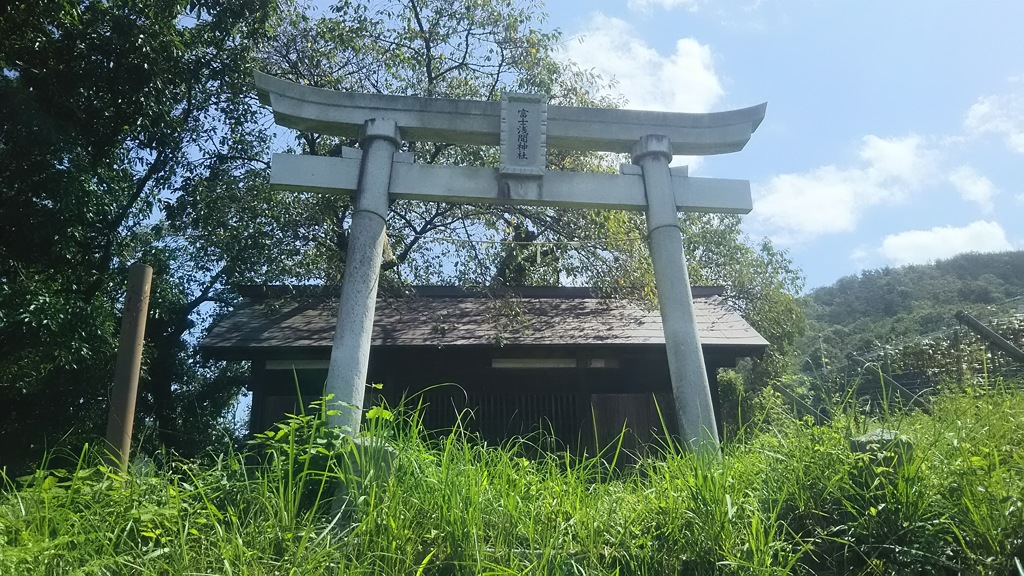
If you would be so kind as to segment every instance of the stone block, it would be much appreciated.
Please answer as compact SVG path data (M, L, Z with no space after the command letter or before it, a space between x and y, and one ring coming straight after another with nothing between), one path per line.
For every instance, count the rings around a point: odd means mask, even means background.
M852 452L869 455L871 464L876 467L883 467L897 470L912 459L913 443L908 437L891 430L879 429L851 439L850 444Z

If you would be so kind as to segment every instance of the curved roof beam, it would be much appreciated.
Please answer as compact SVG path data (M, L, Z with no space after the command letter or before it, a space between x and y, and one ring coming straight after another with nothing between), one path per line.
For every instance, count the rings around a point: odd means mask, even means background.
M299 130L344 137L357 138L364 121L371 118L389 118L396 121L405 140L474 145L499 145L501 102L397 96L345 92L313 88L257 72L255 80L261 102L272 107L277 124ZM548 105L547 146L551 149L628 153L642 136L656 134L667 136L676 155L713 155L741 151L764 118L767 103L747 108L715 113L678 113Z

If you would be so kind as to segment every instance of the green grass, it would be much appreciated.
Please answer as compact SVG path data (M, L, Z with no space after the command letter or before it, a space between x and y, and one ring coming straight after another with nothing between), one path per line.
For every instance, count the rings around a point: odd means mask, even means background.
M377 413L370 425L372 435L394 450L389 473L374 462L371 451L353 448L312 416L297 416L263 438L252 454L229 453L199 462L173 462L158 469L137 466L124 475L103 467L97 454L84 450L75 469L60 470L48 465L28 479L5 479L0 498L0 574L413 574L955 574L1016 574L1015 557L1024 560L1024 393L1001 391L939 397L931 415L843 416L824 428L782 416L728 444L721 463L668 449L634 468L619 472L599 459L578 459L565 454L527 459L535 451L527 439L487 448L458 432L432 442L416 432L415 417ZM850 450L849 438L879 426L897 430L914 443L897 467L891 454L860 454ZM360 455L363 461L336 457L340 453Z

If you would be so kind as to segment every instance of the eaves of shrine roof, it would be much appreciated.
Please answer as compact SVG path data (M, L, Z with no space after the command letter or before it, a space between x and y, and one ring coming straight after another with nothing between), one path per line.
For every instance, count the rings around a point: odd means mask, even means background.
M645 302L600 297L590 288L536 287L507 290L502 294L452 287L426 286L406 288L401 294L382 294L377 301L371 346L380 347L608 346L665 345L662 323L657 307ZM309 353L331 349L337 314L337 288L316 286L252 286L241 290L245 302L216 323L199 347L208 356L226 359L258 358L268 351L299 350ZM762 354L768 343L722 297L722 288L693 287L693 294L699 334L705 351L720 349L746 356Z

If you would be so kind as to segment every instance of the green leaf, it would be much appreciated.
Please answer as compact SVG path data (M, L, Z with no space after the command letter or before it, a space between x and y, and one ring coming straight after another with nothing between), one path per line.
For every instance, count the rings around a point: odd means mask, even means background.
M383 420L392 420L394 416L392 412L380 406L375 406L368 410L365 417L370 420L379 418Z

